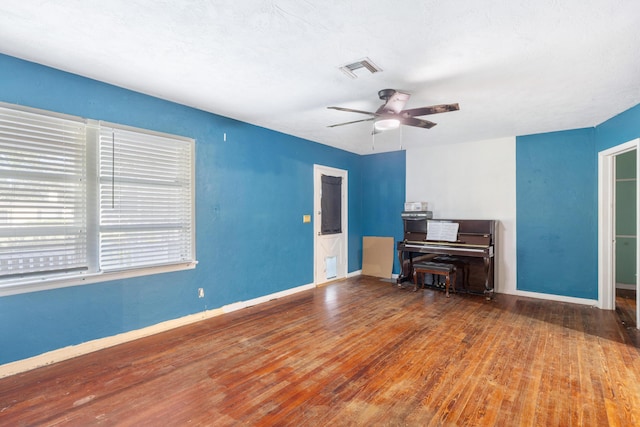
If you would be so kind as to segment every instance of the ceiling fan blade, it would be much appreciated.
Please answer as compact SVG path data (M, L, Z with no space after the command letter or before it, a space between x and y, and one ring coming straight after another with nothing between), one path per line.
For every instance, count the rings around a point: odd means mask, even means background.
M392 89L383 89L378 92L378 97L386 102L374 112L332 106L326 108L341 111L350 112L369 115L371 118L330 125L327 127L335 127L375 120L373 134L389 129L397 127L399 121L403 125L429 129L437 125L435 123L424 119L416 118L421 116L455 111L459 110L459 104L457 103L436 105L425 107L403 110L402 109L411 96L410 94Z
M402 124L406 125L411 126L429 129L435 126L437 124L435 123L427 120L415 118L416 117L405 117L400 120Z
M410 97L410 94L405 93L396 91L386 101L376 112L376 114L381 114L386 112L401 113L402 109Z
M332 109L340 111L351 112L364 114L371 115L375 115L375 113L371 112L364 111L360 110L353 109L340 107L327 107L328 109Z
M375 119L373 116L372 118L359 120L348 122L331 125L327 126L328 127L334 127L346 125L356 123L362 122L371 121Z
M459 106L457 102L453 104L447 104L437 105L412 109L408 109L401 112L402 115L408 115L413 117L417 116L421 116L441 113L455 111L459 110Z

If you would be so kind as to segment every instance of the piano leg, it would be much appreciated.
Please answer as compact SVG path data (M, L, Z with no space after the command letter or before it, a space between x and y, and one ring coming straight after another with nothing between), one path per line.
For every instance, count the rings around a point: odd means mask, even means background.
M398 249L397 254L399 262L400 270L397 280L397 286L400 287L402 282L404 278L404 251Z
M491 266L491 257L483 257L484 263L485 286L484 294L486 299L488 300L492 299L494 291L493 286L493 280L490 287L489 280L490 276L493 272Z
M396 283L398 287L402 287L402 283L405 281L411 281L413 272L413 256L412 252L406 252L401 250L397 250L400 267L400 273L397 279L397 283ZM407 268L405 268L405 256L408 256L408 264Z

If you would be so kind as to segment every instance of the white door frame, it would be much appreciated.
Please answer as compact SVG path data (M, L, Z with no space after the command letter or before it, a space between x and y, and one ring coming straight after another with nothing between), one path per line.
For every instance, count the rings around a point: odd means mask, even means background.
M318 246L318 237L321 229L320 218L321 207L319 202L320 198L321 190L320 178L322 174L326 175L342 177L342 199L341 214L343 242L343 251L345 259L342 264L342 268L338 269L336 279L347 277L348 265L348 171L321 165L314 164L314 213L313 217L314 227L314 285L325 282L319 280L319 272L317 270L319 251Z
M615 310L615 290L616 286L615 273L615 185L616 180L615 161L616 156L636 149L637 163L637 169L640 164L640 138L638 138L598 153L598 249L598 307L602 309ZM640 329L640 286L639 275L636 273L636 324ZM640 185L636 185L636 235L639 231L640 205ZM636 239L636 271L640 266L640 239ZM638 177L638 172L636 168L636 177Z

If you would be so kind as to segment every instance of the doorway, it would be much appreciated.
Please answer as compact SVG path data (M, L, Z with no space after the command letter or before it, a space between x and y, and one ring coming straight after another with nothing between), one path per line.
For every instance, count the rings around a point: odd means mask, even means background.
M601 152L598 156L598 205L599 212L598 239L599 253L598 304L599 308L612 310L616 309L616 296L629 295L629 291L633 291L634 300L628 301L621 300L621 310L626 310L638 329L638 319L640 319L639 282L636 270L640 264L638 256L640 255L637 233L638 217L639 189L635 182L638 176L637 168L638 162L640 139L636 139ZM634 178L632 189L626 188L617 180L616 165L618 161L635 155L634 168L630 175ZM623 258L629 263L633 263L633 278L625 280L632 283L617 293L617 283L624 271L616 271L622 267ZM629 197L629 191L633 192L635 206L632 206L633 218L625 218L618 213L618 209L622 206L617 198ZM633 236L626 234L625 229L632 230ZM636 304L627 305L627 301Z
M636 260L637 256L636 205L637 183L636 174L637 166L636 162L637 156L636 149L615 156L615 212L614 216L615 226L615 308L620 318L627 327L637 327L636 304Z
M314 284L319 285L329 281L346 277L347 273L348 200L348 174L346 170L338 169L320 165L314 165Z

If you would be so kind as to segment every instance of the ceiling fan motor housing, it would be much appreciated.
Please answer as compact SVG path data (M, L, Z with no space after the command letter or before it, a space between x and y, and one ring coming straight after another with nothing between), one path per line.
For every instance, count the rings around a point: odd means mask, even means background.
M392 89L383 89L378 92L378 94L379 98L386 101L392 97L396 92L396 90Z

